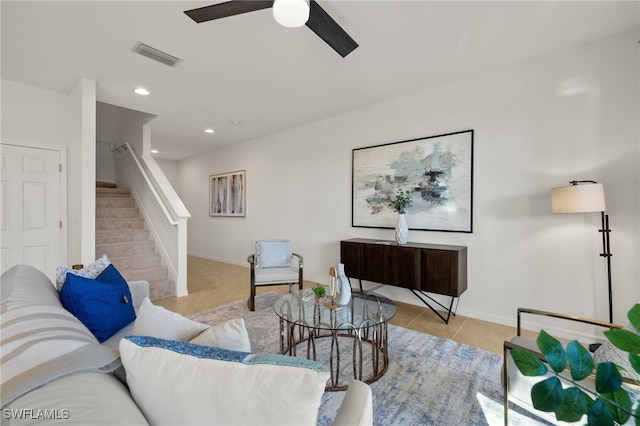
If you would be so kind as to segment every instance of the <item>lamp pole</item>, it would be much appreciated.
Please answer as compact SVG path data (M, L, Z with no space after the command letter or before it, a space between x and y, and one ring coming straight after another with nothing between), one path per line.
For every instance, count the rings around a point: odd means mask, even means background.
M612 285L611 262L611 258L612 254L610 248L610 237L609 218L605 211L601 212L602 229L598 231L602 233L603 248L603 252L599 255L606 258L607 265L608 281L609 312L609 322L613 323L612 293Z

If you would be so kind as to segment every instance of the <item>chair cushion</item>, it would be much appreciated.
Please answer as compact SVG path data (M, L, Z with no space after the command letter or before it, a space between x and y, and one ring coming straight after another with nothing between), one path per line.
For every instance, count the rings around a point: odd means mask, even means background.
M287 268L275 268L255 269L255 285L268 284L287 283L298 282L299 274L298 270L292 267Z
M256 248L255 252L256 256L256 268L287 268L291 266L291 259L292 253L291 242L286 240L279 241L275 240L268 240L270 241L261 240L256 243Z

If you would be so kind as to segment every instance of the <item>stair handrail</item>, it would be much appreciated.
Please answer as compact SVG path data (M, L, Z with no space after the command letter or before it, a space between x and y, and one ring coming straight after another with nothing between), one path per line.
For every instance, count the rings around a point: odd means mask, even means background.
M155 198L170 224L174 226L178 226L178 219L192 217L168 181L162 184L157 181L160 179L167 180L163 173L154 173L150 172L149 162L152 162L151 168L155 167L159 167L153 158L143 158L145 165L141 162L137 155L128 142L123 144L114 150L121 154L122 149L128 151L146 182L151 192Z
M163 260L167 267L170 278L176 282L176 296L180 297L188 294L187 285L187 221L191 216L162 170L153 158L149 156L138 156L130 144L126 142L114 150L118 157L126 158L129 163L119 172L116 166L116 179L121 176L120 182L126 186L130 186L132 193L139 206Z

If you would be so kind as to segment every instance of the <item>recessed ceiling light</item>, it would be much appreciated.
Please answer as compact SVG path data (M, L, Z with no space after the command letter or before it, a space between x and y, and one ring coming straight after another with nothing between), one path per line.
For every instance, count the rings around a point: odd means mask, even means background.
M150 93L147 89L143 88L137 88L133 91L136 93L140 95L141 95L145 96L150 94Z
M211 134L215 132L213 129L209 128L207 128L206 130L205 128L205 133L207 133Z
M233 125L239 125L242 123L238 120L232 120L229 122Z
M151 152L153 154L158 154L159 152L158 150L154 149L152 149Z

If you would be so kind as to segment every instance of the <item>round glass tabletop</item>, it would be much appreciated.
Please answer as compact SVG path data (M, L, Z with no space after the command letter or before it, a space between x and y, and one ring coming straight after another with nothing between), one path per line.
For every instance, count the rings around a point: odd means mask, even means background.
M373 292L362 293L354 291L348 305L333 305L329 298L325 303L317 304L314 295L310 289L304 289L297 292L285 294L277 300L274 306L275 313L284 321L310 328L321 330L343 330L364 329L376 326L389 321L396 314L396 306L389 298Z

